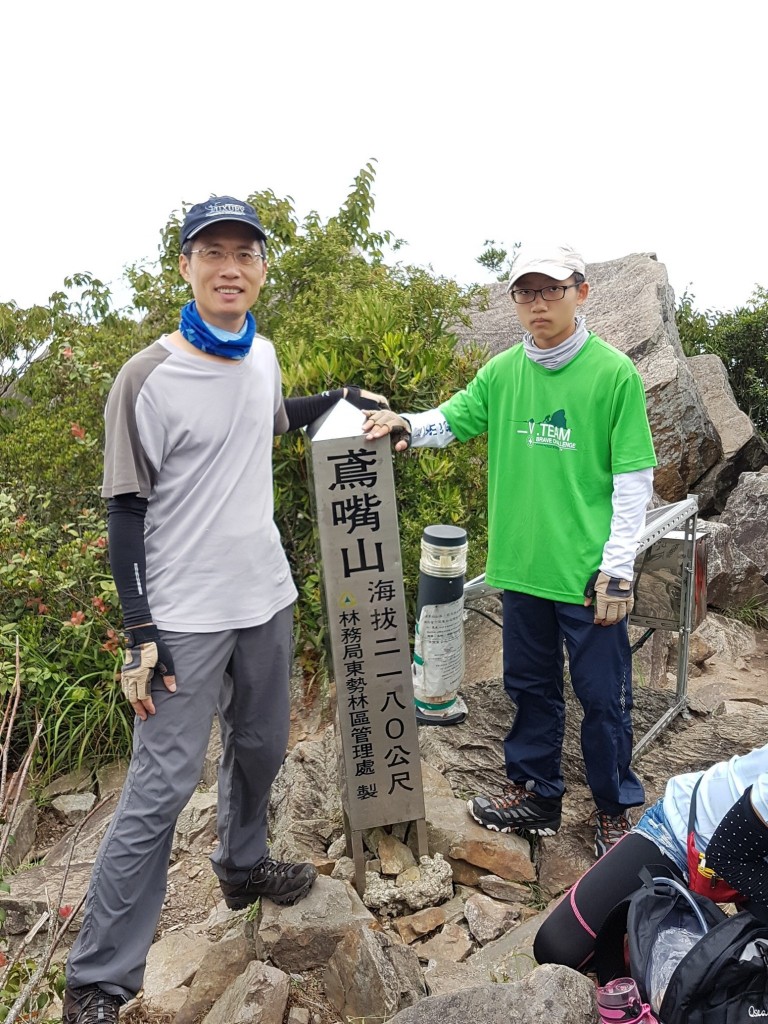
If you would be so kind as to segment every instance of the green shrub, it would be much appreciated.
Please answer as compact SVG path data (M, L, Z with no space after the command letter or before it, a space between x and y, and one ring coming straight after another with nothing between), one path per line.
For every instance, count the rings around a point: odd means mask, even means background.
M735 399L740 409L746 413L763 436L768 437L768 291L759 287L745 307L725 312L708 310L703 313L694 308L694 296L684 293L676 311L676 322L684 351L688 356L706 353L718 355L724 363Z

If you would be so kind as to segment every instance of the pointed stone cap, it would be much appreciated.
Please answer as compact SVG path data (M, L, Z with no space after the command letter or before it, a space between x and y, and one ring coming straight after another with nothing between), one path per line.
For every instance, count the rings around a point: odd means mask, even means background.
M312 442L361 437L363 433L362 426L366 418L366 413L345 399L339 399L332 408L308 425L306 432Z

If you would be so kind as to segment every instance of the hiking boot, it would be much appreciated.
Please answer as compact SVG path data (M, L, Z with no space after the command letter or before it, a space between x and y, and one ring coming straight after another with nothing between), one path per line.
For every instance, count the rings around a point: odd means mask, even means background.
M624 812L614 816L597 808L590 818L590 824L595 825L595 855L599 858L609 851L624 835L628 834L632 826L628 813Z
M511 782L504 786L503 794L498 797L478 796L468 801L468 808L471 815L478 823L488 829L505 833L522 831L544 836L554 835L559 829L561 822L561 800L557 798L543 798L528 790L525 785Z
M117 1024L120 1008L124 1001L121 997L109 994L94 984L75 988L66 987L62 1015L62 1024Z
M262 898L267 898L280 905L290 905L302 899L308 892L317 876L317 869L310 863L300 863L282 862L266 857L253 868L245 881L236 885L220 880L220 886L229 909L237 910L245 908Z

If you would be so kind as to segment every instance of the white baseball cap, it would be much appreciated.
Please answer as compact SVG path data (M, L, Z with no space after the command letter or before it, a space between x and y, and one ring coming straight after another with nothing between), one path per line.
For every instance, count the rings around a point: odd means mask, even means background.
M581 254L568 245L554 245L550 246L524 248L520 250L514 264L509 278L507 291L510 291L516 282L523 276L530 273L539 273L550 277L557 281L565 280L575 272L585 276L586 272L585 262Z

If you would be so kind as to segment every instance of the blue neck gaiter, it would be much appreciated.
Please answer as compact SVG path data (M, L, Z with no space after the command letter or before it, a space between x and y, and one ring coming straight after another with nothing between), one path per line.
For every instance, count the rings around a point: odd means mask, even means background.
M179 331L186 340L203 352L235 360L243 359L250 351L256 331L256 321L251 313L247 312L244 326L240 332L236 334L210 325L201 318L193 300L182 308L180 318Z

